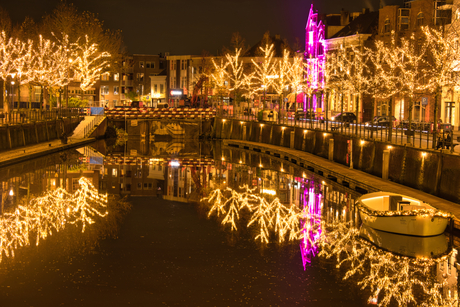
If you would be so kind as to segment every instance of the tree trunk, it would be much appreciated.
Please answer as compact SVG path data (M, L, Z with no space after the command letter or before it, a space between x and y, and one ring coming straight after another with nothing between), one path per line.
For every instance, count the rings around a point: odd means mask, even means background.
M392 134L393 116L393 112L392 103L393 97L390 97L389 104L389 116L390 122L389 120L388 135L388 141L392 142Z
M434 128L432 142L432 148L434 149L436 148L437 132L437 126L438 128L437 121L437 114L438 98L440 94L440 87L438 86L435 93L435 98L434 107L433 118Z
M356 117L355 130L355 134L358 135L358 130L359 114L359 103L360 95L358 94L356 98Z
M340 112L341 116L341 133L343 133L343 117L344 119L343 113L344 97L343 89L342 87L341 96L341 114Z

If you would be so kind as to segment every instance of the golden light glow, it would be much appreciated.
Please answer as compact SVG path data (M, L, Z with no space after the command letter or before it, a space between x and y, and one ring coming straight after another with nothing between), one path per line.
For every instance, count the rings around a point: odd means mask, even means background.
M222 225L230 224L232 230L237 230L236 224L239 219L239 211L246 210L252 215L246 227L255 227L257 230L257 234L254 239L259 240L263 243L269 243L270 231L274 231L278 238L278 242L283 242L287 239L290 241L304 239L307 233L301 226L301 219L306 221L312 218L319 218L316 216L312 216L307 209L300 210L296 205L283 205L277 197L271 203L261 196L253 193L257 188L250 189L247 184L240 188L243 192L238 192L229 188L224 190L218 189L212 191L209 196L202 199L202 202L210 204L210 208L208 214L209 218L214 212L218 217L223 216ZM270 195L274 195L275 191L269 189L263 190ZM308 222L303 224L309 227L314 227Z
M43 196L32 199L26 206L20 204L13 213L4 213L0 220L0 263L2 260L2 256L10 257L14 257L16 249L22 246L27 246L31 244L31 240L34 239L35 245L39 245L40 240L44 240L49 236L65 228L66 224L81 224L83 233L88 225L93 224L95 216L105 217L108 213L106 208L107 206L107 194L103 195L98 193L94 186L85 178L80 178L79 183L80 187L74 194L70 194L61 188L48 192Z

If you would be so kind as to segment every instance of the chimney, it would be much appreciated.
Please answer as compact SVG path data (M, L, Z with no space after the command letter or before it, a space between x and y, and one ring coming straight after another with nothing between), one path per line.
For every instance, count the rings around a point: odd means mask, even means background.
M363 8L362 13L365 14L369 13L369 8Z

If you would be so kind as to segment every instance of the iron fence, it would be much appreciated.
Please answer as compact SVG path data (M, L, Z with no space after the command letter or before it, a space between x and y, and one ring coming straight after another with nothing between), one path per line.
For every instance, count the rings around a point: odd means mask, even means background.
M411 146L423 149L449 149L453 154L455 145L453 131L433 131L431 123L413 123L410 130L407 125L401 124L397 126L391 125L377 125L352 122L342 122L316 118L311 114L303 116L296 116L295 112L290 112L282 111L278 114L270 116L269 112L266 116L247 110L243 112L234 112L220 108L216 110L217 116L232 119L249 121L268 122L282 125L314 130L323 131L326 133L337 133L360 138L364 140L372 140L386 142L391 144ZM446 141L449 137L451 141Z
M80 116L82 112L80 108L55 108L57 109L45 110L29 109L25 109L13 110L7 113L0 112L0 125L7 125L21 124L39 121L53 120L66 117L71 117Z

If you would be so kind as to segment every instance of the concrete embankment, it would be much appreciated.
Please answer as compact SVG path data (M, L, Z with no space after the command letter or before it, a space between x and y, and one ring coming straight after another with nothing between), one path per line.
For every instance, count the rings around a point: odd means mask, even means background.
M38 122L0 126L0 152L31 145L39 144L43 142L47 142L58 139L64 130L68 134L75 129L75 128L79 123L81 119L80 117L74 117L70 118L66 118Z

